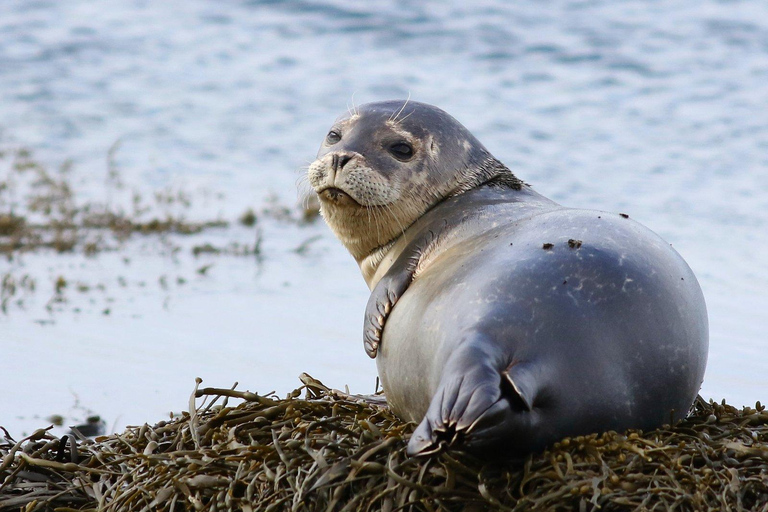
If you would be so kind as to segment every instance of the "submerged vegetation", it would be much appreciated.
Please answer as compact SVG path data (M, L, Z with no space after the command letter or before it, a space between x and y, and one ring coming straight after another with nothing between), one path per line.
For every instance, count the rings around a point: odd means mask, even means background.
M0 253L8 254L47 248L60 252L80 251L89 256L107 249L135 234L155 234L170 233L183 235L194 234L210 229L227 227L229 223L221 219L188 222L183 215L172 215L170 207L179 206L183 209L191 206L189 195L183 191L166 191L154 194L153 201L149 204L137 190L128 191L120 178L114 159L115 145L108 156L108 173L105 182L106 200L102 202L86 201L76 195L70 173L72 164L66 161L53 174L33 158L30 151L23 148L4 153L1 161L5 171L0 184ZM130 208L120 205L119 199L129 197Z
M176 259L185 254L194 258L225 256L254 257L258 262L262 255L262 227L259 221L264 218L296 224L308 224L317 218L320 209L315 201L305 200L303 208L285 206L275 197L268 197L264 208L257 211L248 206L237 219L213 218L192 218L200 215L196 195L186 190L171 188L147 192L129 186L121 175L115 157L119 142L108 151L102 185L85 184L76 179L69 160L53 171L41 164L26 147L0 150L0 258L10 262L17 261L26 254L46 252L94 258L101 253L120 254L126 266L137 252L129 243L140 241L157 242L158 250ZM53 275L46 278L31 274L20 265L0 273L0 312L7 314L12 306L23 308L33 292L40 289L52 293L44 308L49 312L60 310L73 292L106 291L106 282L85 282L67 275ZM167 291L169 280L180 284L190 277L160 275L158 280L162 289ZM209 262L199 262L191 275L204 276L213 264ZM130 281L119 274L116 278L120 287L125 287ZM315 238L311 237L294 252L300 253ZM112 310L109 304L102 304L99 309L106 315ZM98 194L98 201L88 197L95 187ZM222 242L222 238L232 238L231 231L239 239ZM144 279L137 284L144 287Z
M71 176L71 162L65 162L53 173L35 159L28 149L20 148L0 152L0 229L0 253L10 254L47 248L60 252L80 251L88 255L115 248L115 244L126 240L133 235L153 235L162 234L191 235L214 229L228 228L233 222L219 218L193 221L186 218L184 212L192 207L192 195L187 191L170 189L154 192L148 200L139 190L127 188L114 161L114 154L120 144L115 143L108 153L104 201L87 201L77 194ZM311 222L318 216L319 207L316 201L307 198L301 212L279 203L276 197L269 197L262 214L279 220L294 222ZM258 215L249 207L238 219L238 223L249 228L257 227ZM252 247L242 247L235 251L218 251L227 254L258 254L258 238Z
M461 452L447 451L430 458L408 458L404 445L413 428L388 411L381 395L357 396L329 389L304 373L302 386L284 399L231 389L196 388L188 411L157 424L129 427L125 433L88 439L68 434L59 440L43 428L17 443L7 434L0 446L0 511L88 511L194 510L198 511L367 510L509 510L765 510L768 505L768 412L759 403L753 410L697 400L690 417L677 425L649 432L607 433L566 439L518 464L489 464ZM242 402L235 407L227 402L236 399Z

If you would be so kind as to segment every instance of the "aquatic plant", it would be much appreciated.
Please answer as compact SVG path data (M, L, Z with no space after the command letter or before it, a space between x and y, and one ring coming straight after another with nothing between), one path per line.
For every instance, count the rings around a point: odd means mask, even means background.
M92 440L69 435L59 439L43 428L17 443L8 436L0 445L0 511L23 510L178 511L393 510L765 510L768 505L768 412L759 404L741 409L698 399L689 417L677 425L648 432L606 433L565 439L520 463L492 464L457 451L445 451L431 458L408 458L404 444L413 427L394 416L386 406L382 395L362 396L331 390L304 373L301 386L284 399L231 389L195 388L188 411L157 424L129 427L125 432ZM228 403L235 398L242 402L235 406Z

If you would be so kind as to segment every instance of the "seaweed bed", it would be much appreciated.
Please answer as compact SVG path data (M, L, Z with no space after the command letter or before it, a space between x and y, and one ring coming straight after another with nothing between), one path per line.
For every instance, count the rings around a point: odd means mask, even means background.
M413 427L399 420L388 410L381 395L359 396L332 390L303 373L303 385L285 398L226 389L196 388L187 412L152 426L129 427L125 432L92 440L69 434L58 440L43 428L17 443L7 434L0 446L0 511L147 510L266 510L427 510L768 510L768 412L759 404L741 409L697 399L690 416L677 425L649 432L608 433L566 439L516 465L489 464L451 449L430 458L416 459L405 455L405 442ZM229 405L230 399L239 399L239 405Z

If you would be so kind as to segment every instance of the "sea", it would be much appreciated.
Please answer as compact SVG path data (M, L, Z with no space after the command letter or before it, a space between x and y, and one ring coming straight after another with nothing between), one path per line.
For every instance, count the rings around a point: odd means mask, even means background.
M0 314L0 422L15 438L50 424L58 414L62 429L98 414L109 432L166 418L188 408L196 377L206 386L285 394L302 384L297 377L304 371L333 388L368 394L376 390L376 368L362 348L362 316L369 293L355 263L322 221L301 222L302 199L308 188L303 175L335 117L365 102L405 98L437 105L457 118L497 157L537 191L566 206L625 213L658 233L686 259L698 278L708 304L711 349L701 396L741 406L768 399L768 3L762 0L524 0L350 2L339 0L188 0L181 2L138 0L3 0L0 4L0 150L0 180L12 178L12 151L25 147L42 166L65 173L79 202L112 200L117 175L124 194L153 198L162 212L191 219L229 221L231 226L185 238L178 235L142 235L95 255L41 250L0 258L0 275L37 284ZM257 244L258 255L194 251L200 245ZM256 226L243 226L235 220L250 208L257 214ZM182 197L183 209L162 197Z

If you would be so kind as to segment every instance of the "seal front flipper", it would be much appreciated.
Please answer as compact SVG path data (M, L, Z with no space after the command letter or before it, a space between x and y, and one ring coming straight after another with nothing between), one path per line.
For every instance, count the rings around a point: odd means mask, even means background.
M509 444L514 444L515 439L509 439L516 434L525 434L531 427L534 403L540 387L536 374L528 364L515 361L507 365L494 355L478 348L455 351L448 363L437 391L424 418L415 430L408 444L408 455L427 455L439 451L442 447L461 444L471 449L481 449L505 437Z
M364 323L364 345L367 355L372 358L376 357L385 323L394 305L407 289L415 278L416 274L426 258L433 252L440 239L440 230L426 230L414 245L415 249L401 254L374 288L371 293L366 307ZM442 227L443 231L448 224L444 220Z
M383 329L387 318L392 308L408 287L413 279L414 271L407 269L397 272L389 271L376 285L369 298L366 308L364 323L364 347L367 355L372 358L376 357Z

